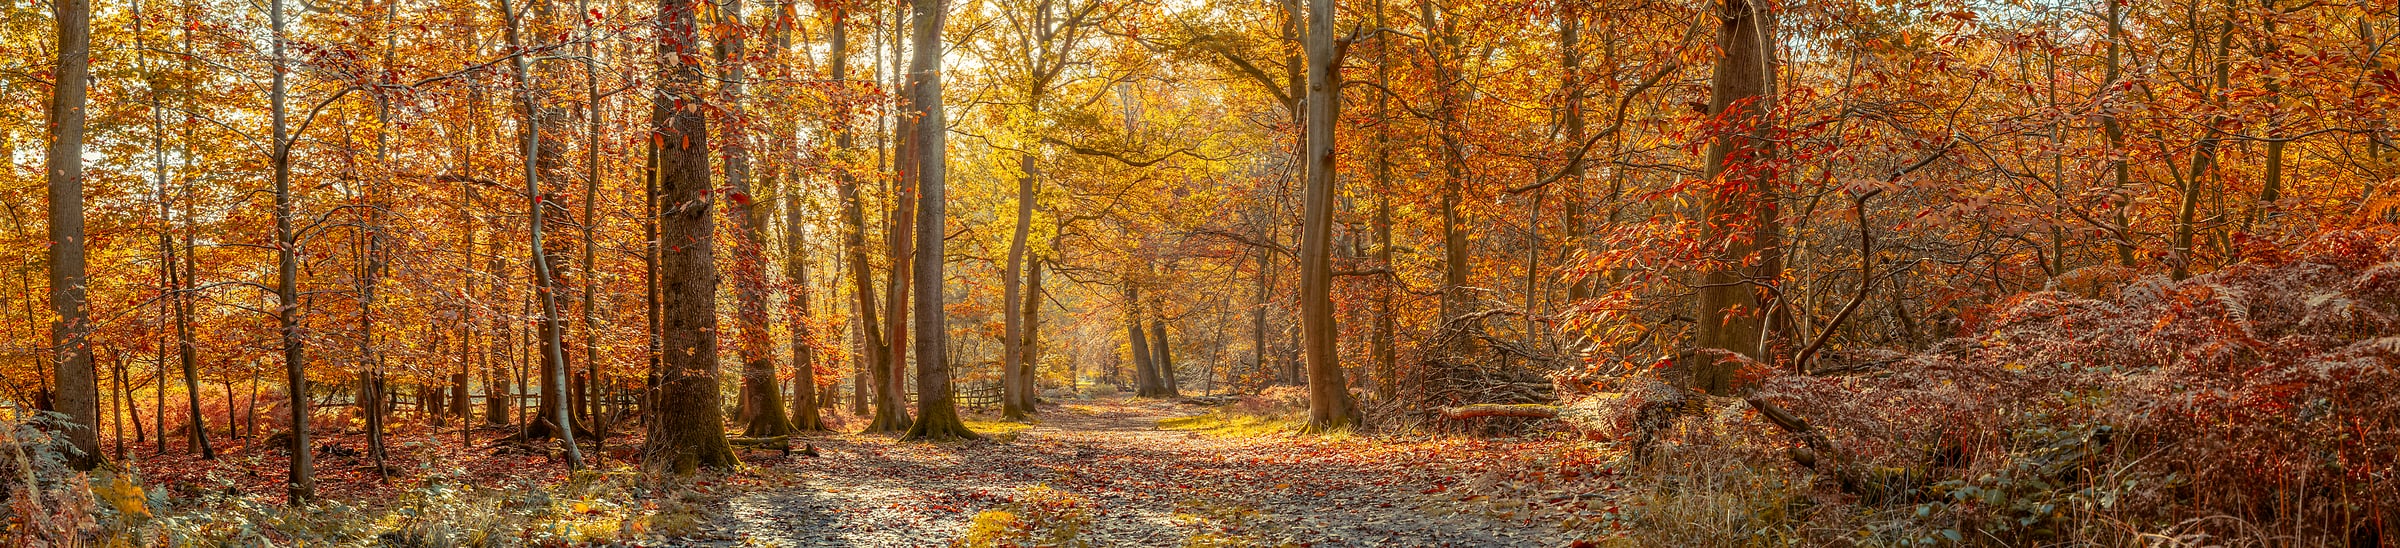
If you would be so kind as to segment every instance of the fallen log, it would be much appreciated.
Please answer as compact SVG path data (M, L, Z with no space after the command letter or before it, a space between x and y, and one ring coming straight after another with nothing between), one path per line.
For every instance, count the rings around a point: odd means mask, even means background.
M1559 407L1554 405L1536 404L1472 404L1463 406L1439 408L1439 412L1446 418L1456 420L1491 417L1556 418L1559 414Z

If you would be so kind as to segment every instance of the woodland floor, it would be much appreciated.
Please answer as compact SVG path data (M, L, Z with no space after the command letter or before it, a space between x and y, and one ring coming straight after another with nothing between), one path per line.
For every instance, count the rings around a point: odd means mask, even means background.
M1585 531L1615 517L1613 473L1575 442L1554 440L1488 441L1448 438L1395 439L1356 437L1228 436L1161 428L1161 420L1203 414L1204 408L1175 402L1107 399L1044 408L1037 426L975 442L939 444L899 443L886 436L839 434L810 439L822 457L779 460L765 485L730 499L705 536L712 545L842 546L915 546L948 544L965 533L977 512L1006 505L1037 485L1070 496L1086 519L1075 538L1092 546L1566 546L1572 538L1558 528L1563 523Z

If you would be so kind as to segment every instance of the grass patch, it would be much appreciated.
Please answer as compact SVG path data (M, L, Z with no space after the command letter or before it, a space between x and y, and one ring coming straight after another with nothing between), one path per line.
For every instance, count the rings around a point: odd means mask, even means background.
M1031 423L1001 420L980 420L968 419L963 421L966 427L975 432L1002 442L1013 441L1016 436L1033 427Z
M1295 417L1257 415L1227 412L1223 410L1215 410L1204 414L1159 420L1158 427L1163 430L1187 431L1216 437L1235 438L1247 438L1286 435L1298 430L1302 423Z

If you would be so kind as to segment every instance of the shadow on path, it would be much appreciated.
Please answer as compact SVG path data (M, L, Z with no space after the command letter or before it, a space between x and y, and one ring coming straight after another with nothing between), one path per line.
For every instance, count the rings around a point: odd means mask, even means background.
M1448 488L1435 475L1399 473L1392 464L1362 458L1337 444L1305 443L1288 438L1223 439L1157 428L1159 420L1195 414L1194 408L1168 402L1103 400L1044 408L1039 426L985 441L956 444L902 444L880 436L836 435L812 439L823 457L788 461L789 483L731 499L713 529L729 541L778 546L940 546L960 537L976 513L1009 503L1029 487L1040 485L1085 500L1089 522L1076 537L1092 546L1178 546L1199 538L1231 545L1368 546L1557 546L1565 544L1548 526L1440 510L1427 511L1428 493Z

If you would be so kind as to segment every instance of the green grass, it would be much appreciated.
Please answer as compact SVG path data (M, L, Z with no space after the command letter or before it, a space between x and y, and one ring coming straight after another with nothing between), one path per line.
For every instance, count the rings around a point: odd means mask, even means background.
M1163 430L1188 431L1215 437L1236 438L1247 438L1285 435L1297 431L1302 423L1297 417L1265 416L1230 413L1217 409L1204 414L1159 420L1158 427Z
M990 436L1012 435L1033 428L1033 424L1022 422L999 420L985 420L965 419L964 423L969 429L979 434Z

